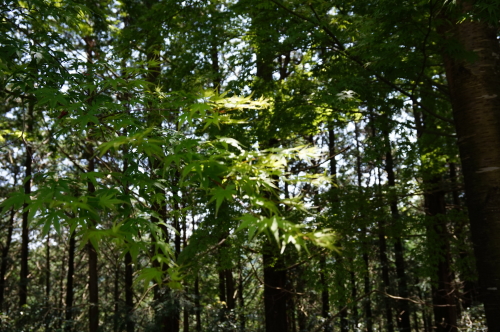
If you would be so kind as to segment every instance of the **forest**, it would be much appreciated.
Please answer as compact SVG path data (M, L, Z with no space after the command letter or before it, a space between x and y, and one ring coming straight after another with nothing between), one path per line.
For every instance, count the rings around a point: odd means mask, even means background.
M500 331L500 5L492 0L2 0L0 8L0 331L254 332L421 332Z

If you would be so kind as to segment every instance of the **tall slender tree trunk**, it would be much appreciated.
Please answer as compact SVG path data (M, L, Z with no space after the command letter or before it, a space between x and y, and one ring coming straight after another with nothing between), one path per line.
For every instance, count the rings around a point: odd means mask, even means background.
M454 298L453 279L451 268L451 261L448 237L450 236L448 232L445 217L446 212L445 199L445 193L440 186L438 178L428 182L436 185L428 188L429 192L425 194L425 202L427 215L433 219L428 223L432 225L428 231L430 241L438 243L437 254L439 258L437 264L437 287L433 287L433 307L435 323L435 330L438 332L457 332L457 319L456 302Z
M5 291L6 276L8 265L8 259L11 245L12 241L12 237L14 225L14 221L16 213L15 209L13 207L10 209L9 220L7 226L7 233L5 243L2 247L1 253L0 274L0 310L3 310L4 297ZM13 183L17 184L18 169L19 168L15 167L13 177Z
M51 331L50 323L52 319L51 318L53 315L50 309L51 283L51 267L50 244L50 233L48 233L46 241L46 247L45 278L45 304L46 308L45 327L45 332Z
M29 207L28 203L24 203L23 206L21 244L21 259L19 299L19 303L20 307L27 304L28 271L29 249ZM25 169L24 192L26 196L31 194L33 152L32 147L25 139ZM29 99L28 109L26 134L31 135L33 131L34 113L34 99Z
M319 262L320 268L320 273L321 295L321 315L325 320L329 319L330 315L330 301L329 286L326 279L326 257L322 255ZM324 332L332 332L333 330L332 325L333 324L329 323L324 326Z
M354 272L353 271L349 271L350 279L351 293L351 297L352 299L356 299L358 297L357 293L356 280L356 276ZM357 302L353 302L351 307L352 312L353 330L355 331L357 328L359 321Z
M195 317L196 321L195 330L197 332L201 332L201 308L200 301L199 282L199 278L197 275L195 279L194 289L194 293L195 297L194 301L195 311Z
M400 236L396 234L394 241L395 262L396 268L396 273L398 280L398 288L399 296L403 298L408 298L408 290L404 257L404 247ZM390 188L395 188L395 181L394 164L391 145L390 143L388 131L383 131L384 139L386 147L386 163L385 168L388 178L388 184ZM406 300L402 300L397 303L399 317L397 317L398 327L400 332L411 332L410 317L410 311L409 302ZM395 196L389 197L391 214L394 223L397 225L400 221L399 211L397 205L397 197L394 192L391 194Z
M382 220L379 220L378 224L379 232L379 257L381 265L382 271L382 284L383 292L387 293L390 292L389 262L387 255L387 250L386 235L385 226ZM391 304L388 298L384 296L383 301L385 313L386 323L385 331L390 332L394 332L393 317Z
M462 287L460 299L461 299L463 308L471 308L477 295L476 292L476 283L470 279L474 274L474 267L467 265L467 268L463 270L464 274L461 278L462 283ZM453 210L458 211L461 209L457 179L457 172L455 163L449 163L449 173L452 186L452 192ZM455 225L455 232L460 242L470 243L470 235L464 221L461 221ZM465 250L461 250L459 254L460 259L464 262L470 262L469 253ZM460 307L457 307L457 317L460 317Z
M367 294L371 292L370 279L370 273L369 258L367 250L369 250L367 240L367 228L364 224L361 228L361 232L363 241L363 255L362 253L365 270L363 276L364 293ZM362 184L361 157L361 150L359 138L359 127L357 122L355 122L355 127L356 153L356 166L357 180L358 190L361 197L363 189ZM371 299L369 296L364 300L363 305L365 320L366 332L373 332L373 322L371 304ZM365 199L361 198L362 201Z
M65 327L65 331L68 332L72 331L73 324L72 320L73 316L74 288L73 285L75 264L74 263L74 258L76 243L75 234L71 233L70 235L68 253L67 276L66 286L65 307L65 318L66 322Z
M243 295L244 288L243 269L241 261L241 255L238 255L238 297L237 295L239 310L239 321L240 325L239 328L240 332L244 332L245 330L246 325L245 308L245 304L244 293Z
M98 279L98 257L96 249L89 240L86 245L86 249L88 258L88 280L89 302L88 316L89 324L89 331L94 332L98 330L99 326L99 302ZM91 173L95 171L95 161L92 134L93 131L92 124L88 123L87 140L85 147L85 152L87 160L87 173ZM89 36L84 37L86 54L87 56L87 69L89 80L92 76L92 70L93 56L95 51L96 43L95 39ZM93 182L89 180L87 183L87 192L89 196L93 196L96 190ZM96 222L90 217L88 221L88 228L92 229L96 227ZM93 92L89 92L89 106L93 97Z
M114 303L113 324L113 330L114 332L118 332L120 327L119 328L120 322L120 304L119 306L120 300L120 290L119 281L121 276L120 265L118 262L115 267L114 285L114 295L113 301Z
M468 18L457 23L440 26L440 32L446 38L455 39L464 47L465 51L474 54L474 59L454 57L444 49L444 61L451 98L465 185L472 237L478 271L480 299L484 304L489 331L500 331L500 257L500 125L500 48L497 36L497 29L483 20ZM471 10L478 1L457 0L455 5L464 12ZM448 22L458 22L459 20L452 17Z
M135 332L135 322L131 316L133 312L134 307L133 294L134 294L133 287L133 272L132 259L131 255L127 252L124 257L125 261L125 296L126 318L126 332Z

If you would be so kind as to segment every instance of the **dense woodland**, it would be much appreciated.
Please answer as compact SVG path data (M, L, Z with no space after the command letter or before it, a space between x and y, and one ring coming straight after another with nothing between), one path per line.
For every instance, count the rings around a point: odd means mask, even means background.
M499 30L500 8L496 0L185 0L4 0L0 5L0 210L0 331L160 331L165 332L212 331L313 332L353 331L416 332L500 331L500 99L500 63Z

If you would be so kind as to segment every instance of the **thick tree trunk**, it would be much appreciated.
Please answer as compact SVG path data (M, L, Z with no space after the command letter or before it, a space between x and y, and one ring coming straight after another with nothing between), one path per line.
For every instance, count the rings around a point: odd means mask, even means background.
M286 290L288 286L287 279L286 266L284 260L284 255L281 255L279 248L268 239L267 239L263 247L264 281L264 297L265 319L266 332L274 332L278 331L283 332L288 332L288 327L287 302L289 294Z
M479 19L467 20L450 26L441 26L441 32L446 37L458 40L465 50L474 54L474 59L457 58L445 53L444 58L447 79L450 91L463 171L472 238L478 271L480 291L480 299L484 304L489 331L500 331L500 258L500 106L500 47L498 41L496 28ZM475 2L462 1L457 1L457 6L465 11L470 10ZM452 17L451 22L459 21Z

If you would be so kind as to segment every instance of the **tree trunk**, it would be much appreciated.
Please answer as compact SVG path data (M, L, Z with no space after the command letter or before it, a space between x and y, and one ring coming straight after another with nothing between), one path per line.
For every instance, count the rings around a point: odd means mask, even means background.
M280 250L276 244L272 243L270 239L266 239L263 249L264 279L264 297L265 319L266 332L288 332L288 326L287 303L288 297L287 286L287 279L286 266L284 260L284 255L280 255Z
M400 297L404 298L408 298L408 290L404 257L404 247L400 235L396 233L394 245L396 272L398 280L398 292ZM395 181L394 164L389 136L389 131L383 130L383 136L386 147L386 160L385 169L387 174L389 187L395 189ZM405 300L397 302L398 313L397 322L398 328L400 332L411 332L409 302ZM389 198L390 209L393 222L397 230L397 225L400 221L399 211L397 205L397 197L394 191Z
M134 332L135 328L135 323L132 317L134 307L133 296L133 274L132 257L128 251L125 255L125 296L126 318L126 332Z
M240 332L244 332L245 330L246 323L245 310L245 304L243 290L244 292L244 287L243 270L241 262L241 255L239 255L238 258L238 271L239 269L238 278L238 298L239 312Z
M97 252L90 240L86 243L86 247L88 258L88 280L89 302L88 316L89 322L89 331L92 332L98 331L99 325L99 307L98 284L98 257ZM93 124L89 123L87 127L87 142L85 145L85 151L87 159L87 173L91 173L95 171L95 166L94 149L92 141L92 128ZM87 70L90 79L92 71L93 55L96 42L92 37L86 36L84 39L86 46L87 62L88 66ZM89 180L87 183L87 192L89 196L93 196L96 190L93 182ZM89 217L87 228L92 229L96 227L96 221ZM89 91L89 105L91 104L93 97L93 93Z
M445 200L445 193L439 185L439 179L435 179L430 181L426 181L429 185L431 182L435 186L428 187L425 196L426 213L431 219L429 223L431 226L428 231L428 239L435 248L437 242L436 252L431 254L438 257L437 268L437 288L433 286L433 296L435 327L436 332L457 332L457 320L456 303L454 298L453 279L451 268L451 261L449 244L448 240L449 236L445 218L446 211Z
M67 273L66 289L65 308L65 318L66 322L65 327L65 331L68 332L72 331L73 322L72 321L73 306L74 298L73 280L74 278L74 258L76 242L74 233L71 233L69 241Z
M28 203L24 203L23 206L22 225L21 244L21 259L19 301L20 307L27 304L28 269L29 249L29 214ZM31 194L33 149L31 145L25 140L25 147L26 149L24 191L25 195L29 195ZM31 135L33 131L34 100L29 100L28 111L26 134Z
M6 236L5 244L2 248L2 252L0 270L0 310L3 310L4 295L5 289L5 283L6 279L5 278L7 271L8 263L8 259L10 248L12 241L13 226L14 224L15 212L14 208L11 208L10 213L8 225L7 238ZM16 177L18 176L14 175L14 183L18 182L17 181Z
M194 302L195 310L196 326L195 328L196 332L201 332L201 308L200 301L199 282L199 278L197 275L195 279L194 292L195 297Z
M382 269L382 284L383 292L390 292L389 262L387 256L387 248L385 226L380 219L378 223L379 231L379 256ZM385 314L386 322L386 326L385 331L390 332L394 332L393 318L391 304L388 298L385 295L383 299Z
M474 274L474 267L467 265L464 275L461 279L462 283L461 299L463 308L471 308L477 295L476 292L476 283L470 279ZM462 205L460 201L458 189L456 165L453 163L449 163L449 173L452 186L452 192L453 210L460 210ZM470 243L470 235L464 221L462 221L454 227L458 238L461 243ZM470 262L469 253L465 250L460 250L459 258L463 262ZM457 307L457 317L460 317L460 307Z
M498 41L496 28L479 19L466 19L458 23L440 28L443 37L457 39L467 52L474 54L474 59L457 58L445 52L444 57L447 79L449 86L464 178L474 251L478 270L480 299L484 304L489 331L500 331L500 258L500 148L500 67L500 47ZM475 1L458 0L455 4L464 11L470 11ZM459 22L454 17L451 22Z
M118 332L119 331L120 315L120 305L119 307L120 299L120 292L119 281L121 274L120 268L120 264L119 263L115 265L114 287L114 298L113 300L114 304L113 325L113 330L114 332Z
M363 255L362 253L365 269L363 278L364 284L364 293L367 294L371 292L370 279L369 261L369 257L367 251L369 250L367 236L367 228L364 224L361 231L363 242ZM361 159L361 152L359 138L359 129L358 124L359 123L355 122L355 126L356 154L356 166L357 180L358 190L361 198L363 189L362 188L362 182ZM371 300L369 296L363 301L363 307L365 316L365 320L366 332L373 332L373 322L371 306ZM363 201L363 198L360 199Z
M45 303L46 308L45 327L45 332L51 331L50 322L53 315L50 309L51 284L51 271L50 240L50 234L48 234L46 241L46 246L45 279L45 298L46 296Z
M328 320L330 316L330 300L329 287L326 278L325 274L326 268L326 259L323 254L320 258L320 272L321 294L321 303L322 301L321 316L326 320ZM331 322L330 322L324 326L324 332L332 332L333 330Z

